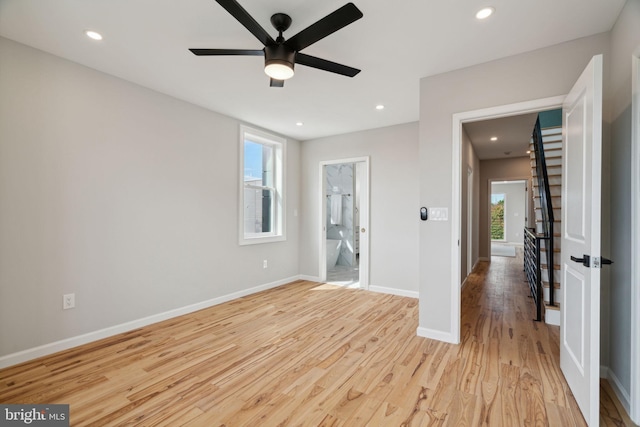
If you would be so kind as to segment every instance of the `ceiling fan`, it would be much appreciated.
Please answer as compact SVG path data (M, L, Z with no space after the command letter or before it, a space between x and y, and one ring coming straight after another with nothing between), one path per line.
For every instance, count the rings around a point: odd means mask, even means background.
M361 18L364 14L352 3L348 3L290 38L285 40L282 33L290 27L292 20L289 16L283 13L277 13L271 16L271 22L280 35L274 40L242 6L235 0L215 0L246 28L264 45L264 49L188 49L197 56L224 55L242 55L257 56L264 55L265 61L265 73L271 78L270 87L283 87L285 80L293 76L295 63L351 77L355 76L360 70L330 61L301 53L301 50Z

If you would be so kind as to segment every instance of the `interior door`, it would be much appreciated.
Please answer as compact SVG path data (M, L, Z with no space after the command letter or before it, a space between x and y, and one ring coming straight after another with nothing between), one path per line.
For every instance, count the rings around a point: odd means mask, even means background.
M561 259L563 297L561 304L562 309L560 355L561 368L588 425L594 426L599 424L600 281L601 179L602 112L602 54L593 58L568 95L563 105L563 177Z

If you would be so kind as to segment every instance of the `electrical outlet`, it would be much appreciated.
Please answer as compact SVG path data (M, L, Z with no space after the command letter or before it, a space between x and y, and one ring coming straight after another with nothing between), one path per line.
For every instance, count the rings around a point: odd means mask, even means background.
M73 293L69 294L64 294L63 297L63 310L70 309L75 307L75 295L76 294Z
M268 262L265 258L265 260L263 260L263 267L264 269L268 268Z

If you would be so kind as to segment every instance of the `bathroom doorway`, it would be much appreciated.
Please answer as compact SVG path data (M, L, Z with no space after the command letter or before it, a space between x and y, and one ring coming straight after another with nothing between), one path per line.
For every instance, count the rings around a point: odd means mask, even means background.
M320 257L319 264L321 281L345 287L368 289L369 249L369 157L322 161L320 167L321 222L320 227Z

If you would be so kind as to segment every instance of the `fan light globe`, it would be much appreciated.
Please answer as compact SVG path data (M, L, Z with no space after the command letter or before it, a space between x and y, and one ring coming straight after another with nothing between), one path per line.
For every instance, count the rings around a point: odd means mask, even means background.
M284 64L278 63L272 63L267 65L266 65L264 70L267 75L272 78L276 80L286 80L294 76L294 70L290 67Z

